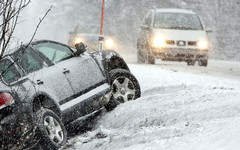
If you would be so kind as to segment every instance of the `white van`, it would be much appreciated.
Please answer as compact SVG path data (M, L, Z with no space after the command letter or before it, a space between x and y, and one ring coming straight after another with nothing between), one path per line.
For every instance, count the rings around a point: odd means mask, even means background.
M178 61L186 61L188 65L194 65L197 60L200 66L207 66L208 62L208 43L205 31L201 21L196 13L192 11L181 9L152 9L144 16L143 22L141 26L141 30L137 45L138 53L138 62L143 63L146 61L151 64L155 64L155 59L159 58L163 60Z

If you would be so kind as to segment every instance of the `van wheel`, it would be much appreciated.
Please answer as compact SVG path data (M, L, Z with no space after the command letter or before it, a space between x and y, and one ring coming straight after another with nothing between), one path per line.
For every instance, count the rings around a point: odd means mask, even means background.
M201 60L199 61L198 62L199 66L204 66L205 68L208 64L208 60Z
M36 138L40 141L39 143L43 149L49 149L56 150L60 148L61 148L61 146L65 145L67 140L67 132L60 118L52 111L44 108L39 110L36 113L36 119L37 117L36 124L37 122Z
M143 52L140 51L142 50L138 50L137 55L137 62L141 64L144 63L145 63L145 57L143 53Z
M153 57L150 53L148 56L148 63L151 64L155 64L155 60L154 55Z
M187 63L188 66L194 66L195 65L195 61L193 60L188 60Z

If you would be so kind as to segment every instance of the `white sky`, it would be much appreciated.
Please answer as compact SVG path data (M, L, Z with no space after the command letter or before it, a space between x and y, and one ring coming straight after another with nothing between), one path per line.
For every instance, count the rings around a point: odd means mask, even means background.
M19 20L20 23L18 25L15 31L14 37L17 39L17 42L13 42L19 44L22 42L24 43L29 41L30 40L39 21L39 18L42 18L47 10L50 8L51 4L53 4L53 8L52 9L47 16L40 26L36 35L34 39L47 39L59 41L65 43L67 42L68 31L63 31L63 32L55 25L51 24L51 22L48 18L53 18L53 14L54 16L59 10L54 5L54 1L56 1L57 0L53 0L46 2L42 2L42 0L34 0L21 12ZM62 19L60 18L56 18L60 20ZM16 45L11 45L14 46Z

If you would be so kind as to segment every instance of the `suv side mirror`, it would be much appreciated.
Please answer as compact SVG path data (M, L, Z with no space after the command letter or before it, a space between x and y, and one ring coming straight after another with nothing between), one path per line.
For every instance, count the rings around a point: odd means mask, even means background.
M77 44L76 42L75 47L77 50L74 54L74 56L79 56L85 52L86 50L86 48L87 46L81 42L78 43Z
M150 27L146 25L141 25L141 28L144 29L150 29Z

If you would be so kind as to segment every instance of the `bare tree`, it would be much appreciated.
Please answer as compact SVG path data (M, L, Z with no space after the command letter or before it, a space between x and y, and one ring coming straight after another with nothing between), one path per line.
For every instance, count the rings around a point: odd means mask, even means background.
M18 19L21 11L32 1L30 0L0 0L0 23L0 60L1 60L9 45L10 40L13 38L12 36L18 23ZM27 48L34 38L40 25L52 8L52 5L46 12L42 18L39 18L39 22L36 27L34 32L29 42L25 46ZM12 63L7 69L0 74L1 77L14 63ZM25 51L21 52L24 53L24 52ZM17 60L19 59L18 57Z
M7 49L10 41L12 38L12 36L17 25L20 13L30 2L30 0L0 0L0 48L1 52L0 55L0 59L2 58L4 53Z
M4 54L8 48L9 45L16 27L19 22L18 21L21 11L32 1L30 0L0 0L0 60L3 58ZM28 125L24 127L24 132L19 140L15 146L10 149L13 150L23 149L25 145L25 140L31 137L32 136L34 136L34 132L31 131L36 130L36 126L34 129L30 129ZM34 38L35 35L40 25L47 15L51 10L52 6L46 11L46 12L42 18L39 18L39 22L36 27L34 32L31 38L27 44L23 47L27 48ZM5 70L0 73L0 77L2 77L6 72L14 63L10 64ZM19 60L20 56L14 60L15 62ZM21 54L22 54L26 51L24 50L23 50ZM29 132L33 132L32 133L28 135ZM0 144L0 149L2 148Z

